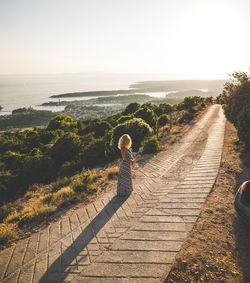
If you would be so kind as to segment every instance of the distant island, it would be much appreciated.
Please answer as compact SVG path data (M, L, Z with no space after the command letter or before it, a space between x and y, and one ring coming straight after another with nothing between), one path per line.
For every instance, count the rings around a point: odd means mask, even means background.
M130 90L120 90L102 91L95 91L79 92L69 93L54 95L50 96L50 98L57 98L74 97L78 97L101 96L109 96L121 94L131 94L136 92L138 90L134 90L132 89Z
M224 85L227 80L169 80L167 81L148 81L138 82L130 85L128 90L93 91L68 93L61 94L49 96L52 98L80 97L103 96L116 96L122 94L126 95L137 94L146 94L150 92L169 92L176 91L176 93L170 97L178 97L180 92L180 96L183 97L190 95L213 96L217 96L220 91L222 91ZM206 89L206 92L202 91ZM197 92L200 92L198 95ZM195 94L192 93L196 92Z
M0 112L3 108L0 104Z

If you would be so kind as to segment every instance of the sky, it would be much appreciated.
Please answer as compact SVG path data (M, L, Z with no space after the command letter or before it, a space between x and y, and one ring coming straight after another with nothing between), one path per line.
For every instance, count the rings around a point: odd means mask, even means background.
M250 66L250 0L244 0L0 0L0 74L70 73L96 71L118 73L152 73L175 74L196 74L211 76L218 74L227 74L236 71L247 71Z

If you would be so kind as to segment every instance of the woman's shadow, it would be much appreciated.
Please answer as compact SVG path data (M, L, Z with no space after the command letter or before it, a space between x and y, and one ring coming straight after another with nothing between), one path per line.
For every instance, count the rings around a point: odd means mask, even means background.
M81 253L95 236L106 224L127 199L129 197L122 197L114 196L109 202L102 210L99 214L96 215L94 219L90 222L82 232L66 250L49 266L45 273L39 281L40 282L63 282L65 278L66 278L68 274L66 271L71 263L75 260L77 256Z

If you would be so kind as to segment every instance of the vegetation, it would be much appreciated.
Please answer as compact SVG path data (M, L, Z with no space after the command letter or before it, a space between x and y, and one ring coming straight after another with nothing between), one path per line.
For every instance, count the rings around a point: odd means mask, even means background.
M250 122L250 77L246 73L240 72L236 72L232 74L232 81L226 83L222 92L216 99L217 102L223 104L224 111L226 116L229 121L233 123L237 130L239 139L242 140L248 147L250 144L250 126L249 128Z
M44 221L57 210L69 204L85 199L103 186L96 185L100 178L94 173L93 168L103 166L118 158L120 153L117 147L118 141L121 135L126 133L130 135L133 142L132 147L135 152L143 145L143 153L154 153L160 150L159 141L154 132L157 127L162 127L171 122L167 115L172 115L174 124L178 127L179 120L185 113L185 108L190 106L184 103L173 106L166 104L155 105L151 103L140 104L132 103L122 112L111 115L103 119L93 119L76 121L67 115L58 115L52 118L46 127L36 128L13 132L3 132L0 136L0 192L1 196L0 207L0 241L16 237L17 233L15 229L20 229L31 222ZM192 115L194 116L209 102L204 98L192 97L189 101L192 106ZM106 171L105 183L117 177L118 167ZM25 199L24 204L14 201L21 197Z
M22 109L18 109L13 111L12 115L0 116L0 130L4 130L15 127L17 128L24 127L32 127L44 125L48 124L48 123L51 119L52 118L58 114L50 111L40 111L29 109L24 108Z
M162 127L166 125L168 123L169 119L167 115L168 114L162 114L158 119L158 127Z
M142 141L143 141L145 137L150 136L153 132L152 128L142 119L138 118L132 118L134 119L125 122L116 126L114 129L112 136L112 145L117 147L118 141L122 134L126 133L130 135L132 139L133 143L133 147L134 151L138 151Z
M143 141L142 145L143 147L143 153L155 153L159 151L160 149L160 147L158 139L154 136L150 137Z

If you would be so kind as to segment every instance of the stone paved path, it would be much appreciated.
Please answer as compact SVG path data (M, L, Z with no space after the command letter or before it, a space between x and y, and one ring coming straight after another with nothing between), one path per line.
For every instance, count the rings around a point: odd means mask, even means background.
M0 282L162 282L170 270L174 259L198 218L202 207L215 182L220 164L223 143L225 122L221 107L217 105L213 105L184 137L167 151L160 153L147 163L141 171L137 173L134 179L134 192L127 199L116 197L114 192L108 193L91 204L84 208L79 208L72 215L63 217L59 222L51 224L49 227L25 240L21 241L0 253Z

